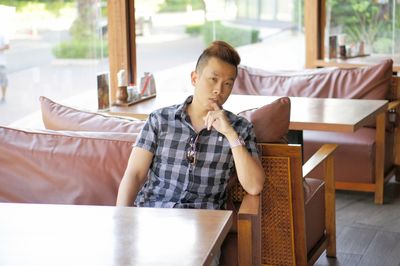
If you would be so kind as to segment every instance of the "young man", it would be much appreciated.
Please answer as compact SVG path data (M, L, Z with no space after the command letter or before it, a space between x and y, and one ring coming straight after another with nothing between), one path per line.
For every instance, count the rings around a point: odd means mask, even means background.
M9 45L8 41L2 33L0 31L0 84L1 92L2 98L1 96L0 103L5 102L6 92L8 84L8 80L6 72L6 60L4 52L5 50L9 49Z
M164 108L153 112L149 117L133 149L123 178L119 188L117 202L117 206L131 206L160 207L224 209L226 198L226 187L229 179L235 171L242 186L250 194L260 194L266 176L259 160L252 125L246 120L222 109L222 106L230 95L237 73L237 66L240 62L240 58L237 52L227 43L220 41L216 41L203 51L197 62L196 70L191 73L191 81L194 88L194 95L190 97L182 104Z

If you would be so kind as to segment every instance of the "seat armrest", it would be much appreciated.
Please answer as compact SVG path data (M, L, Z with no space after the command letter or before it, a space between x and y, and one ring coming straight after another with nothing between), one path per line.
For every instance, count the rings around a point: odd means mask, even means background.
M332 154L336 149L338 145L334 144L324 144L303 166L303 175L304 177L308 175L309 173L319 165L324 162L327 158L331 156Z
M396 108L400 106L400 100L393 100L395 101L390 101L388 104L388 110L396 109Z
M238 266L260 265L261 263L261 195L252 196L254 195L245 195L242 201L238 214Z
M335 196L335 184L333 170L333 153L336 149L338 145L334 144L324 144L303 166L303 177L310 173L316 167L322 163L324 164L324 171L325 193L325 223L326 232L328 243L326 252L328 257L336 257L336 229Z
M255 196L247 194L248 195L245 195L241 203L240 208L238 214L238 219L242 218L244 219L250 216L256 216L260 215L260 195L255 195Z

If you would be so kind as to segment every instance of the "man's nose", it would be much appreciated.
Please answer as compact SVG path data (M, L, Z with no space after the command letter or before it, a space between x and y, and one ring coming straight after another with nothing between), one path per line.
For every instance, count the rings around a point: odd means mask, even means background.
M223 90L222 84L219 84L219 83L215 85L213 89L213 94L218 95L222 93L222 88Z

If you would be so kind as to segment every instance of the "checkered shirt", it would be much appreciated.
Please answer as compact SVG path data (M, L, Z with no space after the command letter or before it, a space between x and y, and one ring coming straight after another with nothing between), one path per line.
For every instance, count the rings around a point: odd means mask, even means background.
M135 201L136 206L149 207L162 207L216 209L224 209L226 198L226 187L229 179L235 171L235 167L233 157L228 140L221 134L214 129L209 130L203 129L197 133L191 125L190 119L185 110L192 100L192 95L182 104L164 108L151 113L137 140L135 145L151 152L154 156L148 174L148 179L139 193ZM255 138L251 123L244 119L235 115L229 111L225 111L233 127L246 143L246 147L253 156L258 156ZM189 162L186 155L190 145L190 140L197 137L196 152L196 162L193 164Z

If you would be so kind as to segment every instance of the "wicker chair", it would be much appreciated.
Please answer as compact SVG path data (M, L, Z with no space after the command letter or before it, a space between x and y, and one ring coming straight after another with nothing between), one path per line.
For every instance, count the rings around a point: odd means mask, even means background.
M231 233L231 241L237 238L237 260L239 265L312 265L326 249L328 257L336 257L335 194L333 172L333 158L332 154L337 146L331 144L322 146L307 163L302 166L302 155L301 146L297 145L277 144L260 144L261 158L267 177L263 192L257 196L251 196L246 194L238 182L234 182L233 186L228 189L229 199L233 201L236 206L240 205L237 217L237 237ZM304 178L311 170L321 163L325 165L325 181ZM312 240L312 230L319 230L321 235L317 235L317 239ZM230 257L236 252L223 247L223 253L228 252ZM323 227L318 229L314 226L317 218ZM312 203L317 193L321 193L319 198ZM223 263L233 265L232 261L228 263ZM314 214L319 212L319 216ZM224 253L222 257L227 257Z

